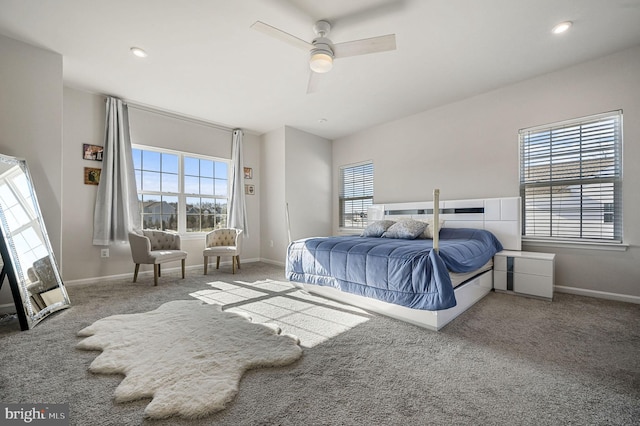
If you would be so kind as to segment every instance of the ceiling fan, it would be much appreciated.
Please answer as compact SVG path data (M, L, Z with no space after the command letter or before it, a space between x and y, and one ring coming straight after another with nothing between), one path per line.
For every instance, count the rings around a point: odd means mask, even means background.
M393 34L334 44L328 37L331 27L329 21L321 20L314 24L313 29L317 36L312 42L308 42L270 25L260 21L256 21L251 28L310 52L310 58L309 63L311 71L307 93L312 93L317 89L318 76L331 70L333 66L333 60L340 58L394 50L396 49L395 33Z

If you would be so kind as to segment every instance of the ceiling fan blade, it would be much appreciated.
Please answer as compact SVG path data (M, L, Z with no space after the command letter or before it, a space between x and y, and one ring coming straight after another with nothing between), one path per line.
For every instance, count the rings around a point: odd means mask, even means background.
M307 90L307 94L310 94L316 92L318 88L321 75L320 74L313 71L310 71L310 73Z
M250 27L265 34L278 39L282 41L286 42L294 46L305 50L309 50L313 48L312 44L290 34L270 25L260 21L257 21Z
M333 49L335 58L339 58L388 51L396 49L396 45L395 34L391 34L387 35L335 44Z

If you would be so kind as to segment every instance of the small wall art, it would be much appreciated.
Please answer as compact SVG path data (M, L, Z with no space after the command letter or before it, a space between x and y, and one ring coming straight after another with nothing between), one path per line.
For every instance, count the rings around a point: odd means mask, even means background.
M253 173L252 168L248 167L244 167L244 178L247 179L252 179L253 175Z
M100 168L95 168L85 167L84 170L84 183L90 185L98 185L100 180L101 170Z
M87 144L83 144L83 159L87 160L102 161L103 159L103 146Z
M245 194L250 195L255 195L255 186L253 185L245 185Z

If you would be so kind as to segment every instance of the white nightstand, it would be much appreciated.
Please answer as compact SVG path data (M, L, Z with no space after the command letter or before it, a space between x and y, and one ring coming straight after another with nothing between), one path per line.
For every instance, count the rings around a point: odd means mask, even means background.
M494 290L529 296L544 298L551 301L553 297L554 275L554 264L555 254L533 252L517 251L508 251L504 250L494 255Z

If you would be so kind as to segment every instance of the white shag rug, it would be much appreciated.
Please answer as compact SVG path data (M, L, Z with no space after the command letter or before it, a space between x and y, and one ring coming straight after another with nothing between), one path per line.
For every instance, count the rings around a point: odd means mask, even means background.
M220 305L212 305L199 301L180 300L165 303L156 310L144 313L117 315L99 320L78 332L79 337L89 336L76 345L79 349L103 351L89 366L91 372L109 374L120 373L126 376L115 391L115 402L125 402L145 398L153 398L144 410L148 418L164 418L176 415L188 418L199 418L222 409L237 395L240 378L247 369L288 365L301 357L302 351L295 336L279 335L279 328L255 323L237 314L222 311Z

